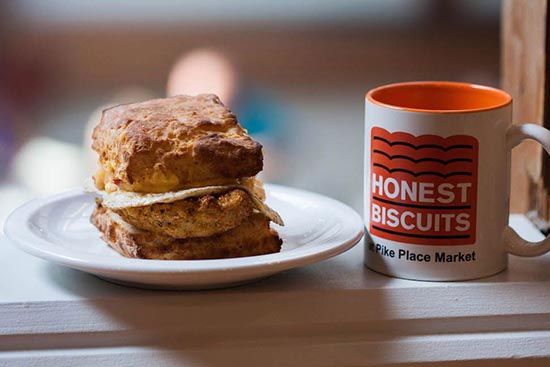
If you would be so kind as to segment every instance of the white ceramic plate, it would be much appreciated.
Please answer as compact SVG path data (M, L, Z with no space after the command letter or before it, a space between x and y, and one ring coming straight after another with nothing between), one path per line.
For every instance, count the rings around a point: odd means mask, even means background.
M317 262L337 255L353 247L362 238L364 225L359 215L347 206L335 200L321 195L277 185L266 185L267 201L270 206L280 213L287 226L283 227L275 226L283 240L281 253L239 258L211 260L179 260L175 261L131 259L121 256L100 239L97 229L90 223L89 218L95 204L93 197L78 189L32 201L15 210L6 221L4 229L6 236L21 249L40 258L96 275L109 281L148 288L188 289L214 288L234 285L265 277L285 270Z

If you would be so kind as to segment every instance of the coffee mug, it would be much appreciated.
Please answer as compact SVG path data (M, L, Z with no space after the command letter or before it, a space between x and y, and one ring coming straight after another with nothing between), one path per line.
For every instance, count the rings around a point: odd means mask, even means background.
M443 281L474 279L492 275L505 269L507 265L507 254L522 256L538 256L550 250L550 238L534 243L524 240L508 225L510 185L511 149L527 138L537 141L550 153L550 132L537 124L512 124L512 97L500 89L465 83L432 81L390 84L369 91L366 96L365 129L365 144L364 219L368 234L365 246L365 265L378 272L397 277L420 280Z

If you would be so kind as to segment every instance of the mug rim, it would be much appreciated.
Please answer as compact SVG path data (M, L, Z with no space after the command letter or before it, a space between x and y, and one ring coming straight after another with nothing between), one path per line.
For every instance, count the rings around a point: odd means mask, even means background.
M413 81L411 82L400 82L383 85L372 89L368 91L365 98L370 102L376 105L401 111L414 112L444 114L449 114L466 113L487 111L499 109L507 106L512 103L512 99L511 95L503 90L496 88L472 83L449 81ZM453 109L423 108L419 108L407 106L397 103L390 103L382 101L376 95L389 90L408 89L415 86L420 88L425 87L433 87L457 90L465 90L469 89L484 92L502 100L500 103L490 104L484 106L473 108Z

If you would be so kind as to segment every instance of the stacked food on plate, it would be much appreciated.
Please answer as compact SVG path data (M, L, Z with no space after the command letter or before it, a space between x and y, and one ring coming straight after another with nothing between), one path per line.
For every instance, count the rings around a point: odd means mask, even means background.
M265 204L265 194L261 182L255 177L263 168L262 146L251 138L239 124L234 114L224 106L215 95L175 96L174 97L118 106L105 110L92 135L92 147L99 155L99 168L89 189L97 193L96 206L90 221L100 230L103 239L114 249L126 257L152 259L209 259L249 256L279 252L282 244L277 232L270 227L270 221L283 226L281 217Z

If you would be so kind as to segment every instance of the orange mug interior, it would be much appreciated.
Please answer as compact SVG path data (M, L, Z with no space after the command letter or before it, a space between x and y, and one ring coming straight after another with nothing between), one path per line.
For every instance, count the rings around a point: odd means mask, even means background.
M507 93L498 89L474 84L455 82L411 82L391 84L379 87L368 92L367 99L373 103L384 106L408 111L445 113L460 112L473 112L496 109L510 104L513 98Z

